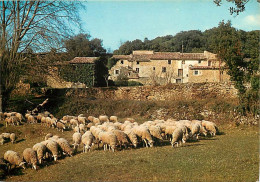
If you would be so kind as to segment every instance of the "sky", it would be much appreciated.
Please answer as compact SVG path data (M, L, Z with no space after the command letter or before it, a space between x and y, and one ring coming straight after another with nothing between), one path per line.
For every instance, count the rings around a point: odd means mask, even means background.
M212 0L169 0L165 1L153 0L140 1L132 0L116 0L112 1L106 0L92 0L85 2L86 9L81 11L80 14L83 25L83 30L94 38L98 38L103 40L103 46L111 51L118 49L121 44L126 41L138 39L142 40L146 37L150 40L159 36L174 35L180 31L197 30L205 31L207 29L217 27L219 22L223 20L226 21L231 20L232 25L236 28L247 31L256 30L260 30L260 3L257 3L257 0L250 0L246 5L246 10L237 16L230 15L229 8L233 3L228 3L224 0L221 6L217 6Z

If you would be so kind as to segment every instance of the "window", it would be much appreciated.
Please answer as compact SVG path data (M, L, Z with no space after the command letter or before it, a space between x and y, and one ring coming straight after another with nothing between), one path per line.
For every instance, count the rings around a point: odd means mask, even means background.
M121 60L121 64L124 64L124 62L125 61Z
M162 72L166 72L166 67L162 67Z
M171 60L168 60L168 64L171 64Z
M194 75L199 75L199 71L198 70L194 70Z
M178 69L178 76L181 77L183 76L183 69Z
M185 64L185 60L182 60L182 64Z
M119 70L115 70L115 74L118 75L119 74Z
M139 73L139 68L136 68L136 72Z
M137 61L138 66L139 65L139 61Z
M208 66L211 66L211 61L208 61Z
M176 79L176 83L181 83L181 79Z
M199 60L198 63L199 65L201 62L201 60Z
M153 70L155 70L155 67L153 67Z

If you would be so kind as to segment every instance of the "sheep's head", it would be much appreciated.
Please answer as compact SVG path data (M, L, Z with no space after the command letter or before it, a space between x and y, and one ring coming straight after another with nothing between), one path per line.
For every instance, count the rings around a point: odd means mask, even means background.
M37 170L38 168L39 167L35 164L33 164L32 167L32 169Z
M22 167L23 169L27 168L25 166L25 162L20 162L19 167Z
M150 147L154 147L153 146L154 141L152 140L148 142L150 146Z

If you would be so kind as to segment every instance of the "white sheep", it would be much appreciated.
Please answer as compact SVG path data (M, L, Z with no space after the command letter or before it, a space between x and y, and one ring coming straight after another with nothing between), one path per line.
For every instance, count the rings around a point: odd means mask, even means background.
M100 118L94 118L93 121L94 124L100 124L101 123L99 119Z
M99 118L100 122L102 123L106 122L109 122L109 120L108 116L104 115L100 115Z
M47 149L45 145L42 143L37 143L33 146L33 150L36 151L38 160L41 165L42 161L46 154Z
M48 133L47 135L46 133L45 140L47 140L54 135L52 133Z
M45 145L47 149L47 152L52 154L52 155L54 159L54 161L57 161L58 157L59 149L58 143L56 141L49 139L47 140L46 140L42 142L41 143Z
M110 116L110 122L115 122L113 123L118 122L118 120L117 116Z
M5 152L4 155L4 160L6 160L9 164L8 169L11 169L13 165L15 168L16 166L21 167L25 169L25 161L24 163L22 159L19 154L19 153L16 152L11 150L9 150Z
M94 137L90 131L86 131L82 136L82 140L81 140L84 146L83 147L83 152L90 151L91 147L93 144Z
M73 130L75 132L80 132L80 130L79 126L75 126Z
M128 144L129 144L128 139L127 133L126 135L123 131L119 130L113 130L112 132L116 135L118 143L119 143L121 149L123 144L126 149Z
M1 135L0 136L0 144L3 145L5 141L4 137Z
M172 134L172 139L171 143L173 148L176 143L178 148L178 145L182 143L184 141L186 141L184 136L185 136L183 132L182 128L176 128Z
M77 118L79 123L82 124L84 124L85 126L86 122L86 117L81 116L77 116L79 117Z
M79 132L75 132L72 137L73 137L73 140L74 144L73 142L74 149L78 150L77 149L77 147L80 145L81 141L81 134Z
M99 140L101 140L103 142L104 150L107 150L107 145L109 146L109 150L111 148L113 152L115 151L117 143L117 139L116 135L111 132L100 132L99 135Z
M59 138L57 141L57 142L59 145L63 153L68 154L66 155L72 156L73 155L73 151L69 144L69 142L64 138Z
M203 120L202 122L202 126L204 127L211 136L215 136L218 131L218 129L215 123L208 121Z
M29 114L27 121L28 123L33 124L31 123L36 123L36 120L34 116L30 115Z
M136 148L138 144L138 140L137 135L134 133L135 132L131 130L133 129L126 129L128 130L124 130L124 131L127 135L134 147Z
M10 136L10 140L12 143L13 145L16 139L16 137L15 133L11 133Z
M133 130L137 135L138 136L140 137L146 146L147 147L148 147L148 143L150 147L153 147L154 140L153 142L152 137L149 131L146 127L138 126L137 126L133 128Z
M199 123L192 123L191 128L191 134L190 132L191 138L196 138L197 141L198 139L198 137L200 133L201 127Z
M36 152L32 149L30 148L26 148L23 152L23 157L24 161L25 161L32 166L33 169L37 170L37 162L38 164L37 156Z
M61 130L62 132L66 129L65 124L61 122L57 122L56 127L57 125L57 130Z
M79 132L85 132L85 125L83 124L79 124L79 128L78 126L79 130ZM75 128L74 127L74 129L75 129Z

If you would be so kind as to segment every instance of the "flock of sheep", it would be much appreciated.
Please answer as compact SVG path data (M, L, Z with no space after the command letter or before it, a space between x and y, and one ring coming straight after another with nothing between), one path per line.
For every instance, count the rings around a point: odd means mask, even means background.
M23 152L22 158L17 152L10 150L6 151L3 158L10 168L13 166L25 167L25 163L31 165L33 169L37 170L38 164L42 164L44 160L53 160L55 161L62 156L72 156L78 149L81 144L83 145L83 152L90 151L93 145L97 145L98 149L101 143L103 146L104 150L112 150L113 152L118 149L126 149L130 147L135 148L139 146L152 147L167 141L171 143L172 147L178 146L189 140L198 140L200 135L208 136L206 135L215 136L218 131L216 124L212 122L203 120L202 121L196 120L173 120L175 119L147 121L142 124L138 124L133 118L128 118L123 122L119 122L116 116L109 117L105 115L102 115L97 118L92 116L84 117L83 114L76 116L65 115L59 120L48 112L44 112L37 115L33 115L29 113L25 114L25 120L29 123L40 123L44 126L56 128L62 131L71 129L75 132L72 136L72 146L67 139L49 133L45 136L45 140L35 144L32 148L26 148ZM10 113L0 113L5 119L6 127L10 124L16 125L21 123L24 118L21 114L14 112Z

